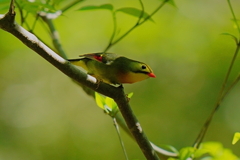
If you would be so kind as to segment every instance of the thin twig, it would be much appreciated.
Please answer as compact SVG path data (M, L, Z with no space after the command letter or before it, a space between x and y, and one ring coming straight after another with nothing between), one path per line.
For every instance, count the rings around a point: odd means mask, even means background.
M31 28L32 33L33 32L36 26L37 22L39 19L39 14L37 14L35 19Z
M114 38L116 34L117 26L116 16L116 12L114 11L112 11L113 25L113 31L109 41L108 45L103 52L103 53L107 52L107 51L111 46Z
M79 3L85 1L83 0L77 0L73 2L61 9L62 13L66 11L74 6Z
M15 7L14 5L15 1L13 0L11 0L10 7L9 8L9 12L8 13L15 16L15 9L14 11Z
M117 132L118 137L121 144L121 146L125 156L125 159L128 160L128 158L125 146L124 147L124 143L122 139L120 134L120 130L116 119L114 116L112 119L116 130Z
M149 19L166 4L166 2L170 1L168 0L164 0L151 14L142 21L140 23L141 16L143 12L141 12L141 14L139 18L138 19L138 20L134 26L133 26L121 36L117 39L111 43L110 42L104 51L105 52L110 49L110 48L121 40L134 30L136 28L145 22ZM140 0L141 7L143 7L142 1Z
M238 21L236 17L232 6L230 0L227 0L230 10L236 25L238 30L239 36L240 39L240 27L238 23Z
M37 15L37 19L40 16L46 23L48 26L50 30L50 32L53 42L54 47L56 48L58 52L63 58L67 59L67 56L65 51L64 50L60 41L59 35L53 22L53 20L48 17L48 13L46 13L42 15L40 14ZM79 3L83 1L84 0L77 0L73 2L68 5L61 10L55 13L58 15L61 13L61 14L74 6Z
M114 45L124 38L126 36L133 30L145 22L149 19L160 9L161 9L168 0L166 0L162 2L155 10L155 11L146 18L141 22L136 21L138 22L126 32L120 37L111 44L112 45Z
M231 73L232 69L238 55L240 48L240 43L239 38L236 45L238 46L236 48L232 59L226 75L224 80L220 91L218 97L217 101L213 109L213 110L210 115L207 119L198 136L193 146L198 149L205 136L211 122L214 115L220 106L222 102L226 96L229 92L236 84L239 80L239 75L236 79L232 84L231 86L226 89L227 82L229 81L229 77ZM234 11L231 4L230 0L228 0L228 4L234 20L236 24L238 30L239 36L240 34L240 28L238 24L237 19L235 15Z
M48 19L46 16L42 16L43 20L45 21L48 26L50 30L52 41L54 46L57 50L60 55L61 56L66 59L67 59L66 53L65 52L60 41L60 38L58 32L55 27L53 23L52 19Z
M16 1L15 3L19 11L20 15L21 25L23 25L24 21L23 11L18 2Z
M140 15L136 24L140 24L139 23L141 20L143 16L145 11L143 10L145 10L144 7L142 0L139 0L140 6L141 6L141 10L142 10Z
M233 87L239 81L239 77L235 80L229 88L225 89L225 87L229 77L231 71L234 63L239 51L240 47L239 44L236 49L230 65L227 73L225 78L221 89L219 93L219 98L218 98L216 103L213 109L213 110L210 115L207 119L195 142L193 146L196 148L199 148L200 144L205 136L209 126L211 122L214 115L220 106L222 102L226 96ZM223 91L227 90L226 91L226 92Z
M112 11L113 23L113 32L111 36L110 40L107 47L105 49L103 53L107 52L108 49L113 45L114 45L114 42L113 41L116 34L117 25L116 22L116 11ZM144 14L144 6L141 0L139 0L142 10L142 11L139 17L138 16L138 20L134 26L138 25L140 21Z

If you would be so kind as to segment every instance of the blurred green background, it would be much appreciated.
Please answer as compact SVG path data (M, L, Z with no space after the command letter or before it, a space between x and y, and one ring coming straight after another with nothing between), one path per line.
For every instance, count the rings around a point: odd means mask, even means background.
M191 146L195 140L203 124L212 110L235 49L235 44L231 37L220 34L228 32L237 35L237 31L231 19L232 17L226 0L200 0L196 1L186 0L178 0L175 7L166 4L153 18L154 22L146 22L117 44L110 49L110 51L134 59L145 62L151 66L158 78L150 79L131 85L124 85L126 93L135 92L130 103L144 130L151 141L158 145L163 144L169 144L179 149L186 146ZM13 160L94 159L103 160L107 159L122 160L124 156L111 118L103 113L101 109L96 106L94 99L85 94L82 90L67 77L54 67L7 32L0 30L1 41L0 48L0 159ZM95 5L109 3L113 4L115 8L128 7L139 7L138 1L121 1L113 0L105 1L89 0L78 5L54 21L64 48L70 58L76 58L80 54L103 51L107 45L112 31L112 21L110 12L106 10L89 11L81 12L75 10L86 5ZM214 117L204 141L219 141L223 143L224 147L231 148L236 155L240 156L240 142L233 146L231 142L235 132L240 131L240 85L238 84L227 97ZM135 142L122 131L122 136L130 159L145 159ZM135 23L137 19L119 12L117 17L119 32L123 33ZM51 39L39 22L35 32L50 45ZM144 1L146 12L151 13L160 2L156 0ZM230 77L230 82L238 75L240 66L240 58L237 58L233 71ZM233 5L237 17L240 18L240 1L234 0ZM2 15L6 11L1 11ZM19 23L19 13L17 19Z

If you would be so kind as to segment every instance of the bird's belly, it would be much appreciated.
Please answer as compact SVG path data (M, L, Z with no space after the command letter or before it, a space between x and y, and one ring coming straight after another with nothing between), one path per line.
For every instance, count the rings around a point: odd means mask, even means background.
M145 79L149 77L149 76L145 74L139 73L129 72L131 73L120 74L118 78L118 81L121 83L133 83L144 80Z

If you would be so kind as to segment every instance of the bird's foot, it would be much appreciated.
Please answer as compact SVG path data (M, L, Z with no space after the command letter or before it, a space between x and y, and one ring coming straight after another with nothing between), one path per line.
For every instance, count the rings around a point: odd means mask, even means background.
M97 86L96 89L98 89L100 85L101 82L104 82L100 79L97 79L97 84L96 82Z
M110 84L110 85L115 87L118 88L123 88L123 85L121 84Z

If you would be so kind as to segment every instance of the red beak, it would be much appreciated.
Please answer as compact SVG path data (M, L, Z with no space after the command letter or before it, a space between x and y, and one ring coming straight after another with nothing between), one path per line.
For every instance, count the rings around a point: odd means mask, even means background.
M156 78L155 74L153 73L148 73L148 76L151 77Z

